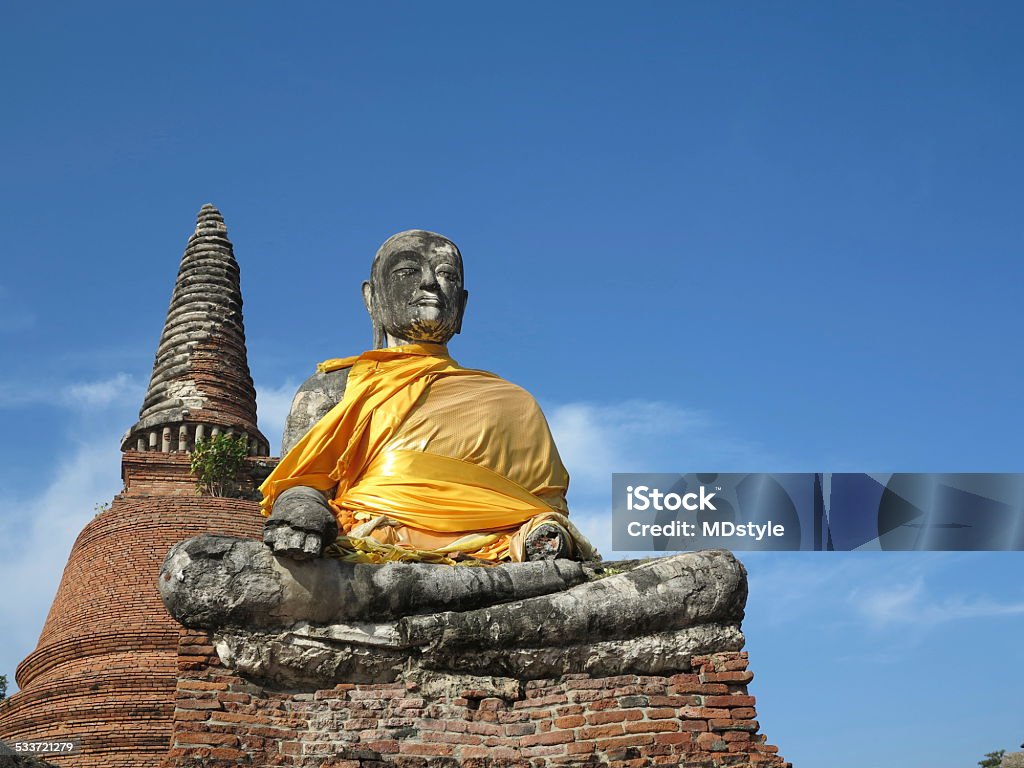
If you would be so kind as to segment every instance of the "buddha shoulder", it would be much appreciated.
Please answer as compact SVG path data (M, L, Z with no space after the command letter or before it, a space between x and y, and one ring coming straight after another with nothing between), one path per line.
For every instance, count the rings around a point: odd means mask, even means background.
M325 373L318 372L309 377L299 388L294 397L286 421L282 441L281 452L283 456L304 436L306 432L324 416L343 398L350 368L344 368Z

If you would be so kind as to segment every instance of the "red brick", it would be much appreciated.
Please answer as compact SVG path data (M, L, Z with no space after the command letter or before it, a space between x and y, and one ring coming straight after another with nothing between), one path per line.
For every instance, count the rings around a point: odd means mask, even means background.
M503 730L502 727L492 723L474 722L467 723L467 732L470 733L485 735L501 735Z
M714 719L709 721L710 730L715 731L719 731L740 730L752 732L756 732L759 726L758 722L754 720L715 719Z
M549 746L540 746L526 747L522 748L521 753L522 757L526 758L539 757L547 757L565 754L566 747L563 745L553 745Z
M587 723L591 725L600 725L615 722L621 722L627 720L637 720L642 718L643 716L641 711L635 709L631 710L616 710L593 713L586 716Z
M174 712L174 721L202 721L207 719L211 716L209 711L178 710Z
M683 683L671 685L670 692L677 694L693 694L710 695L729 694L729 687L722 683L697 683Z
M702 675L702 682L707 683L749 683L753 678L753 673L748 671L735 671L733 672L707 673Z
M533 723L511 723L504 726L504 733L509 736L522 736L534 734L537 730L537 726Z
M573 741L573 733L569 731L551 731L553 732L543 733L520 737L520 743L523 747L534 746L546 746L558 744L562 744Z
M642 721L628 722L624 725L626 733L670 732L673 731L679 731L679 723L671 720L660 720L656 721Z
M749 742L752 737L751 733L743 731L730 731L723 733L722 737L728 742Z
M400 742L400 753L403 754L433 756L446 756L452 754L452 747L447 745L433 744L427 744L408 742Z
M586 718L581 715L571 715L557 718L553 721L555 727L562 729L571 729L586 724Z
M579 739L594 739L614 736L624 734L624 729L622 725L617 723L599 726L585 727L578 729L577 734Z
M680 717L693 719L730 718L730 711L727 709L700 707L684 707L679 710Z
M174 744L178 746L201 745L229 745L234 746L238 744L238 737L234 735L230 734L203 732L186 732L175 733L174 738Z
M216 699L184 699L176 702L176 710L218 710L223 709L223 704Z
M654 743L654 735L629 735L623 737L603 739L597 740L597 748L607 753L617 749L629 747L638 747Z
M717 695L715 696L706 696L704 704L708 707L755 707L755 697L747 695Z
M651 708L646 710L646 714L647 718L653 720L669 718L673 718L676 716L676 712L675 708L665 707L663 708Z
M680 730L687 731L708 731L708 726L707 721L703 720L684 720L679 722Z
M675 732L671 733L659 733L655 735L655 744L663 745L688 745L692 743L693 737L691 733L687 732Z

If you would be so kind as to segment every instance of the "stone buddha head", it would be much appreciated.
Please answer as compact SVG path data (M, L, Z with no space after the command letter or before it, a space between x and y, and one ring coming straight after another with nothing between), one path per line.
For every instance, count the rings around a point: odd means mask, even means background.
M423 230L409 230L394 235L384 242L373 260L370 279L362 284L363 299L372 320L374 331L374 347L381 348L413 343L445 344L460 331L468 294L463 285L463 265L461 253L455 244L443 236Z

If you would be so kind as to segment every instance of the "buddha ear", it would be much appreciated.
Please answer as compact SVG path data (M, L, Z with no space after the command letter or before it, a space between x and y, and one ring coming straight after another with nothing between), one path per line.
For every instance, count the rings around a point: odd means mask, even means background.
M373 331L373 344L375 349L380 349L387 346L386 335L383 325L383 321L379 311L371 281L363 281L362 288L362 294L365 306L371 318L371 324Z
M464 314L468 300L469 293L466 289L462 291L461 301L458 313L457 322L455 333L457 334L461 333L462 323Z
M362 283L361 290L364 304L369 314L374 318L374 307L375 303L373 290L371 281L367 280Z

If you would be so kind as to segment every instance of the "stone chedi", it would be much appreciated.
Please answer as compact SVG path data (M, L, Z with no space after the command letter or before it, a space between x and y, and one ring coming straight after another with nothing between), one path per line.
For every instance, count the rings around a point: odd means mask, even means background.
M419 768L573 765L785 765L757 733L740 625L747 595L746 570L728 551L693 552L649 561L602 565L565 515L566 476L543 423L500 400L491 413L459 420L474 409L474 385L487 402L487 375L454 366L443 345L460 329L465 302L461 258L453 243L432 233L411 230L384 243L363 291L380 350L329 363L302 387L294 402L283 441L292 448L262 488L269 514L262 542L221 535L201 535L172 547L161 569L158 588L170 613L189 629L180 643L179 701L169 765L184 768L198 761L311 768L401 765ZM433 438L482 421L483 437L464 455L438 448L441 457L481 465L493 474L509 453L504 474L476 495L477 466L460 475L443 462L405 454L430 452ZM431 405L448 375L466 389ZM451 565L468 557L494 563L480 568Z
M257 427L255 392L247 362L238 267L221 213L211 205L204 205L199 213L195 232L190 238L182 259L163 330L161 335L150 380L137 423L123 436L122 450L187 452L196 440L223 433L247 438L251 456L268 456L269 444Z
M47 755L48 762L78 768L149 767L162 763L170 740L176 681L179 626L164 610L153 578L172 543L208 531L259 538L262 526L256 500L198 497L187 454L197 438L225 432L247 437L251 448L247 471L266 474L268 443L257 427L255 395L247 364L238 269L220 212L206 204L185 250L139 421L124 437L122 467L124 490L82 530L73 547L37 647L17 668L18 693L0 705L0 740L78 739L81 749L73 755Z

